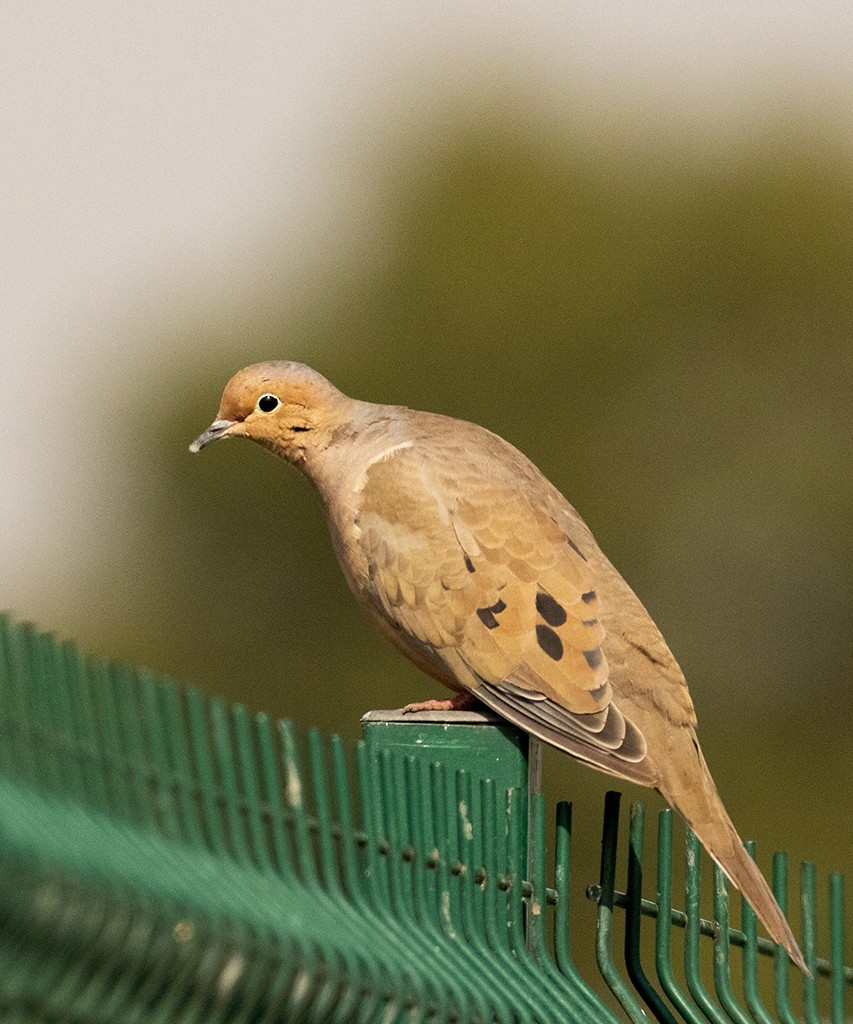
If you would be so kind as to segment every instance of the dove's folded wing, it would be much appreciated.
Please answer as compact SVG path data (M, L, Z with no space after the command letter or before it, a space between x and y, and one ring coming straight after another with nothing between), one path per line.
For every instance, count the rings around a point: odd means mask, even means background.
M423 666L425 647L461 678L470 678L474 695L523 729L612 774L647 784L653 783L643 734L615 705L602 643L604 636L594 575L581 550L547 511L533 504L520 488L469 474L460 488L458 471L443 473L409 447L369 467L362 491L358 523L362 552L367 556L370 596L399 631L398 644Z

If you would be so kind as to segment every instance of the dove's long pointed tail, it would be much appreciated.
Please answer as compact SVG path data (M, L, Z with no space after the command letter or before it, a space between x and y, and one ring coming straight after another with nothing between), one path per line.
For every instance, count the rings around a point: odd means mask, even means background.
M745 848L723 805L700 750L696 744L704 786L694 784L684 787L677 775L662 779L657 787L665 798L686 820L706 850L746 898L773 940L782 946L795 964L808 974L808 969L793 932L775 898L769 885L756 864Z

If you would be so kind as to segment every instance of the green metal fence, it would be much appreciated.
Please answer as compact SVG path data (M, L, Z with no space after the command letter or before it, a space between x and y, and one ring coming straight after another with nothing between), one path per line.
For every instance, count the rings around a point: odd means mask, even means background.
M0 617L0 1020L14 1022L345 1022L679 1021L744 1022L845 1020L845 994L853 972L844 966L843 880L830 876L830 920L817 922L814 866L802 865L802 946L814 977L804 979L769 942L757 939L755 917L744 904L741 932L730 928L728 890L718 870L711 875L715 924L699 917L701 859L695 838L687 834L684 911L673 909L673 821L669 810L659 816L653 902L644 898L644 810L639 803L630 810L624 892L616 890L620 796L609 793L604 810L601 876L586 894L598 903L595 935L572 927L569 895L583 882L571 881L571 807L557 804L553 859L545 860L546 808L537 786L537 751L522 734L483 715L400 720L395 715L368 715L352 759L337 736L297 735L292 726L125 667L84 658L77 649ZM572 958L573 949L594 945L602 978L582 977ZM776 855L773 886L784 908L788 895L788 862ZM613 924L625 940L617 951Z

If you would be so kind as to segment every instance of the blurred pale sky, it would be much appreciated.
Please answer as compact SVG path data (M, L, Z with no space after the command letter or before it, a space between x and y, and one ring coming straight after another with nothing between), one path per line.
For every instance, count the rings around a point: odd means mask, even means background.
M573 118L599 133L617 132L623 116L683 135L748 133L763 110L790 99L811 106L833 134L853 140L853 8L846 2L602 3L597 0L351 2L225 3L6 0L0 20L0 98L3 150L0 162L0 388L4 425L0 438L0 605L52 625L46 573L68 584L111 509L110 493L121 486L121 457L110 444L110 415L122 414L117 395L133 391L133 379L163 356L164 321L204 316L212 306L233 325L263 297L270 245L277 246L277 262L291 267L294 292L309 285L313 269L382 219L382 196L374 174L382 157L429 124L437 108L457 90L506 88L541 106L543 130L559 131L568 96ZM144 415L144 398L136 394L127 415Z

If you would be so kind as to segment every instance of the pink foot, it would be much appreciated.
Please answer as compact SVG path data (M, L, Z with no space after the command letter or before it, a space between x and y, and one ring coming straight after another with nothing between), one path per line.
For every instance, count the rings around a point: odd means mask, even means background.
M434 699L408 704L401 709L404 714L432 711L467 710L477 707L480 702L470 693L463 691L453 698L445 699Z

